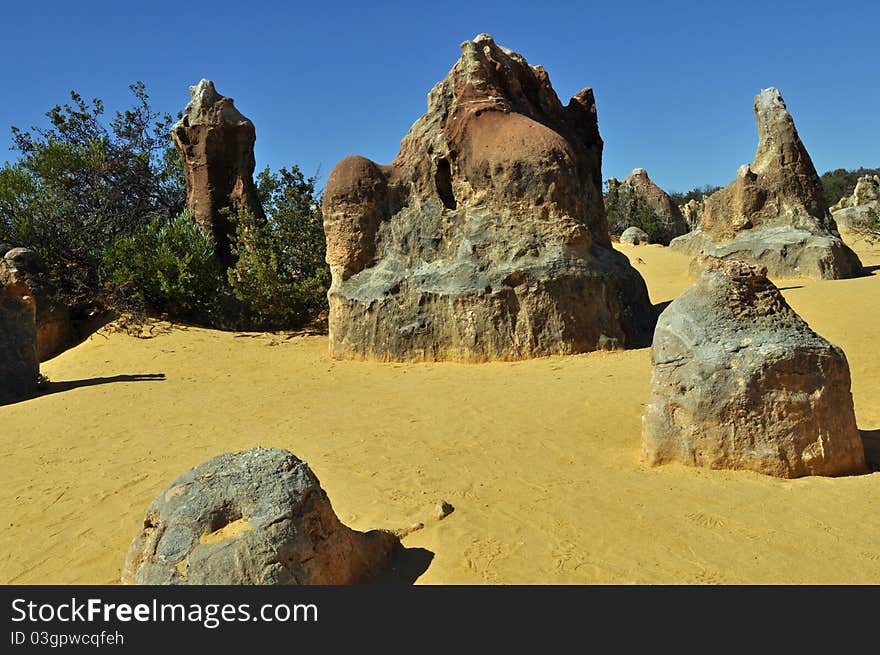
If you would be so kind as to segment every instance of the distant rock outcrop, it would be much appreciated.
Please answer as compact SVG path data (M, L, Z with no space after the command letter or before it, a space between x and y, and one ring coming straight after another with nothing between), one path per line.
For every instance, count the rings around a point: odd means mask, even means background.
M615 223L620 226L636 226L648 233L652 242L667 245L674 238L685 234L690 230L680 210L665 191L658 186L650 179L646 170L642 168L637 168L621 182L613 178L609 179L606 203L610 214L615 218Z
M765 265L772 276L791 277L845 278L859 275L863 269L857 256L842 240L825 202L820 181L807 151L800 139L793 121L779 92L773 87L763 90L755 99L754 109L758 125L759 143L753 164L740 166L735 182L704 199L700 230L674 240L670 247L693 254L702 254L725 259L731 258Z
M38 361L42 362L55 356L76 342L76 332L67 306L59 298L39 257L34 251L24 248L11 248L0 244L0 268L5 268L7 272L0 275L13 276L26 286L35 306L36 334L36 344Z
M688 231L696 230L700 228L700 220L703 208L703 200L691 199L687 203L678 206L679 209L684 219L688 226Z
M611 247L601 192L601 142L592 90L580 91L566 107L560 103L543 68L530 66L522 56L495 44L490 36L483 34L461 44L462 56L449 73L428 95L428 110L403 139L398 157L387 167L354 155L343 160L330 173L322 206L332 283L329 293L330 348L332 356L386 360L463 360L516 359L624 346L644 341L653 326L645 283L626 258Z
M654 336L652 351L653 374L651 400L644 417L643 444L646 458L655 465L675 460L694 466L750 470L787 478L809 475L841 475L865 471L863 446L855 421L848 363L842 350L819 336L789 307L779 290L766 278L766 269L734 260L708 260L699 282L677 298L661 313Z
M186 472L164 489L147 509L143 527L131 544L121 576L124 584L326 585L344 585L366 582L383 571L400 540L388 531L357 532L341 524L318 480L306 464L287 451L271 448L259 448L220 455Z
M832 207L832 211L874 203L880 201L880 175L864 175L857 180L853 193L849 196L844 196Z
M832 215L836 223L841 227L848 229L856 229L870 221L880 221L880 175L866 175L858 179L853 194L842 198L832 209Z
M16 269L8 267L0 259L0 403L28 396L35 391L38 383L39 370L36 343L35 301L25 281L18 273Z
M211 81L202 79L197 86L190 87L191 101L187 104L184 116L172 127L172 139L184 159L187 187L187 207L191 209L196 219L210 230L215 240L218 257L227 266L234 261L230 249L230 222L221 210L228 209L234 212L245 208L260 218L264 216L253 181L255 130L253 123L242 115L234 106L233 99L219 95Z

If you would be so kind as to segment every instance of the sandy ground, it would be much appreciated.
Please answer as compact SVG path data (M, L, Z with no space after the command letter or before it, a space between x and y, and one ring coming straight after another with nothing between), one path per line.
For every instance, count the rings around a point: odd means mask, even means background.
M649 349L550 358L515 363L406 365L330 361L324 338L234 334L197 329L177 329L151 339L99 334L42 366L53 382L70 382L51 394L0 408L2 475L0 482L0 583L116 583L129 544L151 499L177 475L216 454L262 445L287 448L311 464L344 522L358 529L403 528L421 520L426 527L405 537L406 561L418 583L880 583L879 473L837 479L815 478L786 481L751 473L701 470L674 465L650 469L640 461L641 416L650 386ZM816 331L844 348L850 362L857 419L862 431L880 430L880 343L875 322L880 301L880 276L843 281L783 280L785 297ZM622 248L646 278L654 303L670 300L688 286L686 258L656 246ZM880 249L854 243L866 267L880 265ZM456 507L444 521L433 519L434 505L442 498ZM162 373L165 380L117 378Z

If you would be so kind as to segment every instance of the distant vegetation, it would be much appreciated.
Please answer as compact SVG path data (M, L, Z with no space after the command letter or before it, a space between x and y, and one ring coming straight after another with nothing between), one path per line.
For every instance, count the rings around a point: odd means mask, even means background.
M880 174L880 168L865 168L861 167L854 170L849 170L840 168L832 171L828 171L822 174L820 179L822 184L825 199L829 206L836 204L841 198L851 195L855 188L857 180L865 175L871 175Z
M98 98L88 102L72 91L70 102L47 111L50 126L11 130L19 159L0 168L0 242L31 248L41 256L64 301L77 316L111 309L134 316L159 315L220 327L297 327L312 320L325 309L329 272L324 261L324 240L319 201L314 179L305 179L296 165L273 172L266 168L255 179L268 218L264 223L245 215L238 217L234 249L240 258L234 269L224 270L214 257L212 237L185 211L186 190L181 158L169 139L172 116L152 109L143 83L131 85L135 103L106 122L104 105Z
M668 194L674 203L679 206L685 204L691 200L701 200L705 197L711 195L723 187L707 184L701 187L696 187L684 193L680 192L668 192Z

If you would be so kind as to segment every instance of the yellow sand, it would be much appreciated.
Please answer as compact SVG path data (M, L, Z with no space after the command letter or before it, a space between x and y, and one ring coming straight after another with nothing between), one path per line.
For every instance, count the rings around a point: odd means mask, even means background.
M403 544L435 554L419 583L880 583L880 474L785 481L751 473L702 470L675 465L651 469L640 462L641 415L650 390L649 349L550 358L515 363L406 365L330 361L325 338L235 334L196 329L177 329L149 340L100 334L42 366L53 382L164 372L166 380L118 381L79 387L0 408L2 475L0 482L0 583L115 583L128 547L151 500L184 470L222 452L264 445L289 449L309 463L324 485L341 519L352 527L401 529L423 521L426 527L408 535ZM783 281L786 298L816 331L844 348L851 364L857 420L862 431L880 429L880 342L877 337L880 276L843 281ZM668 301L688 286L687 258L656 246L621 248L647 279L653 302ZM855 242L865 266L880 265L880 250ZM456 511L440 522L434 516L437 501L452 502Z

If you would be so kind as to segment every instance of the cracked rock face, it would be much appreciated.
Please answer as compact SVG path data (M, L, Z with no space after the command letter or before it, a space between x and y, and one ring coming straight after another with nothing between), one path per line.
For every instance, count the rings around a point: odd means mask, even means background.
M26 281L15 269L7 266L5 260L0 260L0 403L28 396L36 390L39 372L37 352L36 304Z
M270 448L257 448L246 451L222 454L188 471L164 489L147 509L143 528L132 542L122 573L123 584L340 585L367 582L383 570L400 541L388 531L357 532L343 525L336 516L325 492L307 464L287 451Z
M546 72L483 34L461 44L462 56L449 73L428 95L428 110L403 139L398 157L387 167L354 155L341 161L329 175L323 205L327 252L333 280L329 295L330 354L337 357L388 360L463 360L516 359L624 346L644 340L651 330L651 310L644 281L624 256L611 248L601 192L601 142L592 90L584 89L563 106L553 90Z
M264 215L253 183L255 130L253 123L242 115L234 106L233 99L220 95L210 80L202 79L197 86L190 87L191 101L187 104L184 116L172 127L172 140L184 159L187 188L187 207L191 209L196 219L213 234L219 259L228 267L233 260L230 250L230 222L221 212L227 208L235 211L247 209L260 218Z
M690 199L687 203L677 206L688 226L688 231L699 229L700 225L700 217L703 206L703 200Z
M815 333L788 305L780 292L766 277L766 269L734 260L712 260L703 263L704 271L697 284L675 299L659 317L652 348L652 395L643 420L643 452L652 465L675 461L690 465L720 469L747 469L770 475L788 478L810 475L841 475L865 471L864 451L854 415L848 363L842 350Z
M771 276L788 277L802 276L831 279L851 277L861 273L862 267L858 257L842 240L824 199L820 180L779 91L772 87L763 90L755 98L754 109L758 125L759 143L753 163L741 166L734 182L704 200L700 215L701 229L674 240L670 246L685 252L721 258L735 258L766 266Z

